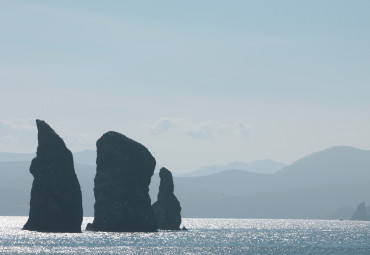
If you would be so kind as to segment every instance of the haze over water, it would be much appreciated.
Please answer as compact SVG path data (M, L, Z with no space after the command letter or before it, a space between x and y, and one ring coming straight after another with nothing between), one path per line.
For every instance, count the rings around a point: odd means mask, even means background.
M183 219L183 223L190 231L161 231L157 233L126 233L84 232L80 234L73 234L43 233L24 231L20 230L28 217L0 217L0 254L174 254L232 254L289 255L298 254L303 255L310 254L314 255L325 254L346 255L350 254L363 255L369 255L370 245L370 222L362 222L314 220L279 220L257 219L207 219L187 218ZM83 230L87 223L93 221L92 217L84 217Z

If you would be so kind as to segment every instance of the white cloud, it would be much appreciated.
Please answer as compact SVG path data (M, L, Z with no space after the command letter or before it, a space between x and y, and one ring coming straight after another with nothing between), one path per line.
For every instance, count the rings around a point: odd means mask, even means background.
M211 138L213 134L213 130L210 126L204 125L200 125L202 126L196 126L189 129L186 133L187 135L192 137L193 138L198 139L207 138Z
M173 124L171 119L167 118L161 118L153 125L151 129L151 133L155 135L159 135L164 133L168 131Z
M238 124L237 122L237 126L238 130L243 136L248 138L249 137L249 133L251 128L250 126L243 122L239 122Z
M161 135L166 133L171 130L175 132L179 135L184 135L189 136L195 139L209 139L214 138L220 136L229 135L233 135L237 134L247 138L249 135L249 131L250 127L244 122L228 123L210 120L202 121L196 121L187 119L165 118L161 118L154 123L154 125L151 125L151 133L154 135Z
M11 130L16 131L29 130L34 131L36 130L35 121L36 120L30 119L15 119L13 120L0 120L0 128L4 129L5 130Z
M0 120L0 151L7 152L31 152L36 151L37 147L37 129L35 119L13 119L11 120ZM93 148L96 140L96 136L90 134L85 132L81 132L73 130L65 126L60 126L53 123L48 122L55 131L65 142L68 148L74 151L78 151Z
M229 129L232 129L232 125L215 121L213 121L207 120L209 121L188 122L187 130L186 134L192 137L193 138L199 139L206 138L211 138L224 133Z
M19 151L19 148L22 148L22 151L27 152L31 151L35 147L37 139L36 128L35 121L30 119L15 119L11 120L0 120L0 151L10 152L14 152Z

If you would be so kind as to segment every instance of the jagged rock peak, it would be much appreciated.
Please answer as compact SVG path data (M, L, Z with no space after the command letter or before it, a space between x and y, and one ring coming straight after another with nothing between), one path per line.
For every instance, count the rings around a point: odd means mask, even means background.
M160 169L160 184L157 202L152 205L157 221L159 229L168 230L179 230L181 222L181 208L180 203L174 194L174 186L172 174L169 170L164 167Z
M45 138L50 137L54 137L60 141L62 141L64 145L64 143L63 141L59 136L46 122L42 120L36 119L36 123L38 131L38 139L39 143L44 141L46 142ZM41 138L41 142L40 140Z
M146 147L135 141L117 132L111 131L104 134L97 142L97 169L94 181L95 187L94 186L95 204L94 219L93 223L87 226L87 230L97 231L120 232L150 232L157 231L157 223L151 205L151 201L148 193L152 175L153 175L156 162L154 158Z
M40 120L36 120L38 132L38 144L36 156L31 162L30 171L34 178L31 191L29 218L23 229L28 230L47 232L81 232L82 214L82 198L81 189L74 168L72 154L63 141L45 121Z
M370 220L370 216L365 206L365 202L361 202L357 207L356 210L351 218L351 220L368 221Z
M36 122L38 133L38 139L37 156L44 157L42 158L54 157L56 153L60 150L67 150L69 151L65 144L63 140L45 121L37 119ZM73 155L72 157L72 164L73 162Z

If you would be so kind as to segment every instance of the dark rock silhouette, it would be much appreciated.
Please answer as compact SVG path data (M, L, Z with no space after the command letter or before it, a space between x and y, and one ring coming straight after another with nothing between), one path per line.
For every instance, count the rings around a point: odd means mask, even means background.
M154 213L156 217L159 229L168 230L179 230L181 222L181 209L180 204L178 200L174 194L174 186L172 174L169 170L165 168L161 168L159 173L160 177L160 183L158 197L157 201L152 206Z
M31 161L30 172L34 178L31 191L29 218L23 229L27 230L47 232L81 232L81 226L83 214L81 188L75 173L72 154L63 141L46 122L40 120L36 120L38 132L38 145L36 157Z
M358 205L356 210L351 218L351 220L366 221L370 221L370 215L369 215L365 206L365 202L363 202Z
M94 181L95 186L94 189L95 201L94 210L94 219L93 223L87 226L87 230L97 231L118 232L152 232L157 231L157 223L151 205L151 201L149 195L149 186L155 167L156 161L147 148L119 133L111 131L103 135L97 142L97 164L96 175Z

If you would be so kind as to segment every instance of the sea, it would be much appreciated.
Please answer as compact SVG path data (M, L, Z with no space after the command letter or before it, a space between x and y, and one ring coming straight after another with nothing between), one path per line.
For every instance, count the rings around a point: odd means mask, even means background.
M295 254L299 255L312 254L328 254L339 255L343 254L370 255L370 222L350 221L319 220L256 219L217 219L195 218L184 218L182 225L187 227L188 231L160 231L156 233L113 233L84 231L78 234L58 233L44 233L21 230L28 217L1 216L0 221L0 254L174 254L252 254L256 255L275 254ZM85 229L86 224L93 221L93 217L85 217L81 228Z

